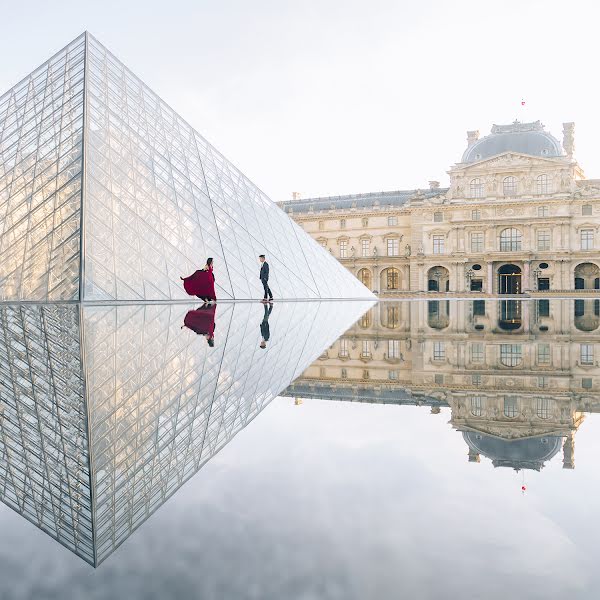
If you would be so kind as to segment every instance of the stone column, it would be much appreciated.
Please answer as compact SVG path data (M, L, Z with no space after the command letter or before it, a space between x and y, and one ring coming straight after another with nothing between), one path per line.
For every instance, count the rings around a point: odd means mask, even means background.
M492 262L489 262L487 266L487 291L489 294L493 294L493 271L494 271Z
M532 290L530 270L530 261L526 260L523 265L523 287L522 291L530 291Z
M563 447L563 469L575 469L574 460L574 435L571 431L566 438Z

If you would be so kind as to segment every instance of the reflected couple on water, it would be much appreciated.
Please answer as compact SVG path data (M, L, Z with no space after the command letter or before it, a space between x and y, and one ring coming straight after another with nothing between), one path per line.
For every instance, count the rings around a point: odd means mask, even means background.
M209 346L214 348L215 344L215 335L216 305L210 305L206 303L197 309L188 311L184 319L184 324L181 328L187 327L198 335L203 335L206 339ZM270 331L269 318L273 310L273 304L269 302L264 304L264 312L260 327L261 341L259 347L266 350L267 343L270 339Z
M197 270L191 275L187 277L179 277L183 282L184 288L187 294L202 299L205 304L216 303L215 280L213 265L213 257L208 257L205 266L201 269ZM259 258L261 265L259 276L264 292L262 303L273 302L273 295L269 285L269 278L270 268L268 263L264 254L260 254Z

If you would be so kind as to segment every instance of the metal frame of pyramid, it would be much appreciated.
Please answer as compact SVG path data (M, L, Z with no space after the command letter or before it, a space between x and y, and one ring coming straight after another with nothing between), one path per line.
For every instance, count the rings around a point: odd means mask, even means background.
M74 303L0 305L0 395L2 414L0 421L0 500L93 566L100 564L169 498L315 360L353 322L372 305L373 301L345 303L341 309L336 303L315 301L299 303L281 303L268 315L273 335L265 349L259 347L264 307L249 303L226 303L216 307L215 347L209 346L203 336L181 327L189 307L182 303L162 303L105 305Z
M215 260L217 298L237 300L262 297L262 289L258 276L258 254L266 254L271 267L271 286L278 299L374 298L370 291L286 215L282 210L105 48L86 31L0 98L0 301L166 301L186 298L179 277L194 272L211 255Z

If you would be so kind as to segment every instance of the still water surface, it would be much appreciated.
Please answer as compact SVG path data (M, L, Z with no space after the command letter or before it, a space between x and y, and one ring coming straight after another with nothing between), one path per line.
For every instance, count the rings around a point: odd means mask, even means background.
M571 300L506 305L488 300L482 306L467 302L385 302L378 305L315 303L279 304L271 312L258 305L219 305L214 315L188 315L189 307L138 307L50 308L3 307L2 312L2 435L0 459L1 493L6 505L0 505L0 574L2 598L303 598L594 598L600 583L594 563L600 530L596 517L599 489L600 427L597 360L600 356L594 299L582 306ZM65 457L50 450L55 439L43 430L53 418L64 426ZM45 413L34 406L50 402L55 408ZM76 483L80 474L87 474L87 487ZM71 462L70 443L79 459Z

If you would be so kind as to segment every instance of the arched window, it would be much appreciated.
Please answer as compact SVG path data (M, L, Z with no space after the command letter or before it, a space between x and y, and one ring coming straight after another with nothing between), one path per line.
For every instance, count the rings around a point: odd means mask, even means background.
M500 360L502 365L509 367L514 367L520 365L522 361L522 348L521 344L500 344Z
M551 192L550 179L547 174L542 174L536 177L536 194L547 194Z
M482 416L482 400L481 396L472 396L470 399L470 411L473 416Z
M517 398L513 396L504 396L504 408L503 412L506 417L513 418L517 416L518 412L518 407Z
M398 269L392 268L388 268L386 277L387 281L387 290L399 290L399 273Z
M521 231L515 228L507 228L502 231L500 235L500 251L520 251L522 248L522 236Z
M506 196L511 196L517 194L517 182L516 178L512 176L509 176L503 179L503 194Z
M536 414L539 418L544 419L548 419L550 416L551 403L550 399L546 398L536 398Z
M365 329L370 327L372 323L372 309L369 309L361 318L359 321L359 327Z
M396 305L389 304L380 308L381 312L380 314L382 325L387 328L394 329L399 327L400 321L399 307L400 306Z
M476 178L470 181L470 198L483 198L483 184L480 178Z
M371 287L371 273L368 269L364 268L359 270L358 274L358 278L364 286L370 289Z

